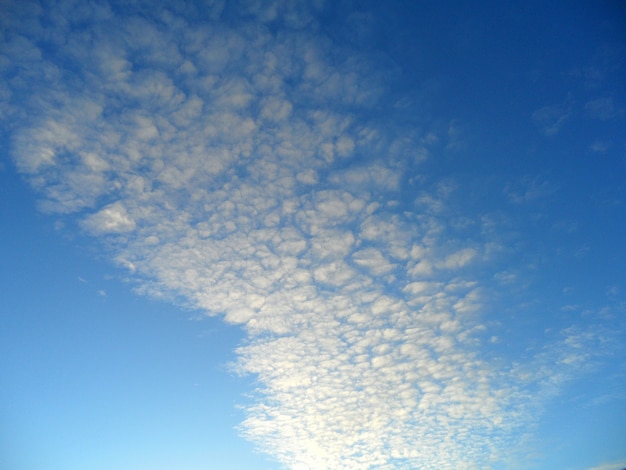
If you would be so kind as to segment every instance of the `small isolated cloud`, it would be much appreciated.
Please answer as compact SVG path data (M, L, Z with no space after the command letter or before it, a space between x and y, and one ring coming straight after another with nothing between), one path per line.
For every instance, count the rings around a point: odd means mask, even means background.
M610 96L589 101L585 104L584 109L585 111L591 118L603 121L607 121L620 115L621 111L617 109L612 98Z
M516 204L524 204L536 201L544 198L555 192L555 188L547 181L543 180L539 177L524 176L520 182L510 183L505 186L504 193L510 201Z
M595 141L590 145L589 149L594 153L606 153L609 149L611 145L607 142L601 141Z
M455 120L450 123L447 132L447 138L446 149L453 151L459 151L465 148L467 144L464 139L464 131L462 127L459 122Z
M545 106L534 111L531 117L536 126L547 136L552 136L558 134L562 127L571 115L571 111L568 106L562 105L553 105L551 106Z

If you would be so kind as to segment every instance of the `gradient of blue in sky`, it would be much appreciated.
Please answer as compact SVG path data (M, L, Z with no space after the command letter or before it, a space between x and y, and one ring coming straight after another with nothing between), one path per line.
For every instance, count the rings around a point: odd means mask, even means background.
M626 466L626 356L625 352L626 206L626 12L619 2L395 2L305 1L61 2L7 1L0 6L1 134L0 467L14 470L47 469L529 469L618 470Z

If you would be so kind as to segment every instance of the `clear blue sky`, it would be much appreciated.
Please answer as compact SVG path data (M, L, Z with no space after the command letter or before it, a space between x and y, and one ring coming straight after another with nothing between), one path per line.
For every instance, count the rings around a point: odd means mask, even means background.
M336 469L461 469L622 470L626 462L626 7L611 1L538 2L168 1L8 1L0 7L0 468L13 470Z

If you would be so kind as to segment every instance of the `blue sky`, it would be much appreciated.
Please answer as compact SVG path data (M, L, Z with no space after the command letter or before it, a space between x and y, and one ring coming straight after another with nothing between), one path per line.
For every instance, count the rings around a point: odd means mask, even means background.
M626 466L626 271L626 92L626 11L616 2L364 2L340 1L40 2L2 2L0 49L1 152L0 467L24 469L506 469L620 470Z

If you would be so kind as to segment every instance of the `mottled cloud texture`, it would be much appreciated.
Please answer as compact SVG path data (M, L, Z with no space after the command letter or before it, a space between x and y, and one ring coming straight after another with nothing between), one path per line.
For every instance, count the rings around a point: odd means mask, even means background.
M511 453L522 430L530 429L545 399L591 360L588 352L600 333L570 327L520 364L496 352L497 326L486 314L491 294L505 276L496 263L504 248L492 218L480 213L460 213L451 200L455 184L430 177L421 165L445 149L447 134L399 129L384 117L394 106L383 83L394 73L355 48L335 43L319 29L314 17L323 4L247 2L233 6L218 2L186 9L63 2L54 7L21 1L3 25L1 98L4 118L10 128L14 163L41 195L41 210L57 214L69 227L100 239L118 265L128 268L142 293L182 298L191 306L244 328L248 338L238 349L235 371L259 378L240 432L290 469L483 468ZM551 135L567 118L566 109L543 108L532 116ZM588 105L589 111L605 116L606 103Z

